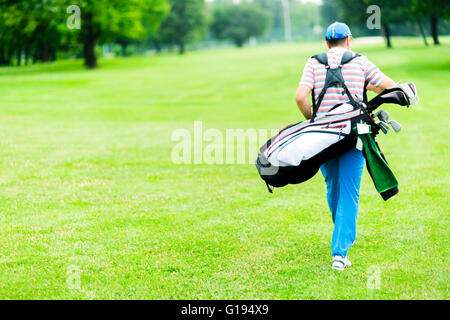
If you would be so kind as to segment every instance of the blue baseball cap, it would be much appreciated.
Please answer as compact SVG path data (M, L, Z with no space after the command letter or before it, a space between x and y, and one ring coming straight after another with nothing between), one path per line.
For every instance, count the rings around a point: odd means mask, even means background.
M338 39L342 39L353 36L352 35L350 29L345 23L338 22L336 21L327 28L326 36L326 40Z

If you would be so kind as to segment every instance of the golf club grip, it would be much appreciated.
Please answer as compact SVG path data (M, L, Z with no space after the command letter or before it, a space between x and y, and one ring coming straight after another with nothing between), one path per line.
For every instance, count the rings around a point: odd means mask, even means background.
M383 102L381 98L381 95L385 93L386 90L385 90L379 94L375 97L369 101L368 100L367 107L368 108L366 108L369 113L371 113L381 105L383 104Z

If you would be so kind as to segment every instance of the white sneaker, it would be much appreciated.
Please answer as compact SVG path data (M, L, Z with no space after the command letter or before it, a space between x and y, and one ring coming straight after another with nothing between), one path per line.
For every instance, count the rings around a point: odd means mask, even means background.
M343 271L346 267L351 266L351 261L346 258L344 258L337 255L333 257L332 268L333 269L341 271Z

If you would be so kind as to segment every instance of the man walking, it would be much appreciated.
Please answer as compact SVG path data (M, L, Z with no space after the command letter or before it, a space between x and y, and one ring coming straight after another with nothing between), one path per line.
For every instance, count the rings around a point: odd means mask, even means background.
M332 259L332 269L343 270L352 263L347 258L348 251L356 239L356 226L358 210L360 183L365 160L360 150L355 148L323 164L320 169L326 181L328 206L331 212L334 225L331 243ZM367 89L378 92L395 85L394 81L386 76L371 62L365 56L357 56L348 63L342 65L341 69L345 84L354 99L363 100L364 86L367 81ZM327 67L315 58L310 58L305 67L296 94L296 103L306 119L310 119L312 115L311 104L309 98L310 93L314 91L314 97L316 104L320 93L324 86L327 71ZM327 53L329 68L335 68L339 66L343 55L347 50L351 50L351 32L347 24L336 22L327 27L326 38L326 44L329 49ZM318 116L331 109L334 105L348 101L348 97L343 92L343 88L338 86L328 88L320 105L316 107Z

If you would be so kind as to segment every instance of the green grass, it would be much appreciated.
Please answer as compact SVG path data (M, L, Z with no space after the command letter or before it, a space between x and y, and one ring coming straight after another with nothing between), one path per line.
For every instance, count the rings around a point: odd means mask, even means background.
M395 50L386 50L381 44L354 48L368 57L395 80L415 81L422 101L408 110L394 105L385 107L404 127L399 135L380 136L378 140L400 183L400 193L387 202L381 201L365 169L362 182L357 241L349 253L354 265L341 274L330 269L330 243L332 223L326 202L325 185L320 174L302 184L278 189L270 195L253 165L176 165L171 162L171 133L178 128L193 130L194 120L202 120L204 128L237 128L274 129L302 120L292 98L307 57L324 49L322 44L291 44L191 52L184 56L170 54L100 61L100 69L93 71L84 71L80 61L65 61L47 65L0 69L0 187L0 298L7 299L403 299L449 299L449 173L448 169L450 38L442 38L443 46L425 48L419 39L394 39ZM378 270L381 280L379 289L370 289L367 285L373 270Z

